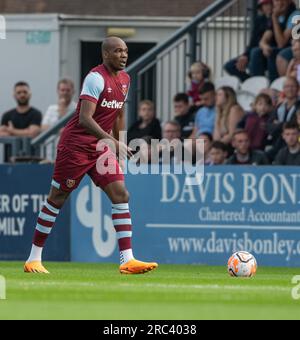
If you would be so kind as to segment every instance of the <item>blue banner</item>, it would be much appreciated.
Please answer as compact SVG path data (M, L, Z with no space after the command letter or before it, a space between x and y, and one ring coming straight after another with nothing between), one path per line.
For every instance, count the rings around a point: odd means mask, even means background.
M38 215L40 208L49 192L51 181L53 167L48 165L12 165L14 166L0 165L0 260L26 260L30 252L34 232ZM69 203L67 203L59 216L55 227L52 233L49 237L43 255L44 260L62 261L66 261L70 260L70 214Z
M133 247L136 258L164 263L226 265L229 255L238 250L247 250L257 257L259 265L300 267L300 175L297 167L292 168L274 167L211 167L205 169L204 183L197 185L190 185L185 175L126 175L126 183L131 197L130 204L133 226ZM93 186L89 178L85 178L76 192L71 197L71 223L72 227L71 240L71 257L73 261L102 262L118 262L117 242L111 218L111 206L109 201L99 189Z

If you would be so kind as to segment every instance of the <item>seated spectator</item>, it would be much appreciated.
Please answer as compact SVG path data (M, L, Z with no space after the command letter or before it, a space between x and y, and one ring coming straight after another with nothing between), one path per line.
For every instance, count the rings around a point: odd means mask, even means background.
M217 92L216 99L216 106L217 116L215 121L214 134L214 140L220 141L228 145L231 143L233 135L236 129L238 123L240 122L244 115L244 112L240 105L237 103L237 99L235 91L230 87L225 86L220 88Z
M264 76L267 69L268 73L268 76L271 82L278 78L279 74L277 68L277 61L276 59L279 52L283 49L290 46L291 40L291 30L290 25L293 14L296 10L296 6L292 0L273 0L273 8L272 17L270 21L269 28L264 34L260 42L259 47L253 50L253 55L251 60L250 71L251 76Z
M233 155L228 159L227 164L232 165L268 165L269 163L267 158L263 152L258 150L251 150L250 145L250 140L248 134L245 130L236 130L233 136L232 144L235 151Z
M7 112L2 116L2 120L0 128L0 137L6 136L23 137L35 138L41 131L40 126L41 126L42 116L41 112L34 108L30 106L31 93L29 85L25 82L17 82L14 88L14 97L17 103L17 107Z
M283 138L287 146L281 149L276 157L275 161L275 165L293 166L300 165L300 132L298 124L290 122L284 124L283 131Z
M216 141L212 143L210 153L210 161L211 161L210 165L224 165L226 161L228 154L228 150L227 146L223 143L218 141Z
M270 161L273 161L275 157L279 150L285 146L284 141L282 138L283 127L284 123L292 121L295 122L296 118L296 110L300 107L300 103L298 99L299 85L296 79L290 77L285 81L283 90L284 98L285 98L282 104L272 113L267 126L268 133L271 139L272 143L272 148L267 152Z
M214 85L210 82L206 82L200 91L202 102L202 106L197 112L195 120L195 126L193 134L193 137L197 137L203 133L206 132L213 134L214 130L216 113L216 109L215 105L216 97L215 89Z
M290 45L280 51L277 57L277 62L276 60L277 65L277 69L280 77L285 76L286 76L289 64L294 57L293 54L293 49ZM285 33L286 39L291 39L291 33L295 23L293 23L293 17L295 16L299 16L300 14L300 10L295 10L291 15L288 21L288 27Z
M271 114L273 110L272 101L268 95L264 94L259 94L256 98L254 104L254 110L246 115L239 125L239 128L245 129L250 139L250 145L252 150L260 150L264 151L267 144L268 133L267 130L267 124L269 120Z
M201 62L197 62L193 64L192 64L190 68L189 74L188 74L190 82L190 88L187 94L188 94L193 105L198 106L198 107L202 105L200 94L199 94L206 81L210 80L211 72L209 68L206 64L205 64Z
M139 120L135 123L129 128L127 136L128 140L128 144L132 140L142 138L146 136L150 136L154 139L161 139L161 129L160 122L155 116L155 111L153 102L149 100L144 100L139 103L138 114Z
M190 138L193 132L195 123L195 109L192 107L190 107L188 94L184 93L179 93L174 97L173 104L175 116L174 120L178 122L180 124L181 128L181 135L182 139L186 139Z
M160 144L159 147L159 163L164 164L167 159L165 159L166 153L170 154L170 160L175 163L180 163L183 159L184 154L184 150L183 145L181 139L181 127L178 122L174 121L168 121L163 124L162 135L162 142L167 142L164 144ZM154 161L156 160L151 160Z
M224 65L225 71L229 74L237 77L243 82L251 76L247 72L247 68L249 65L249 63L255 64L256 59L253 61L250 59L256 56L256 54L251 52L252 50L259 47L259 43L268 27L269 27L269 20L272 14L272 0L259 0L258 3L259 10L261 13L257 17L255 21L251 35L250 43L246 50L242 55L237 58L231 60Z
M44 131L55 125L61 118L75 111L76 109L77 103L72 100L74 93L74 84L72 80L66 79L62 79L58 82L57 89L58 99L58 103L53 105L49 106L46 112L42 122L42 130Z
M299 84L300 82L300 40L293 40L292 45L293 58L290 62L287 71L286 76L288 77L292 77L298 80Z

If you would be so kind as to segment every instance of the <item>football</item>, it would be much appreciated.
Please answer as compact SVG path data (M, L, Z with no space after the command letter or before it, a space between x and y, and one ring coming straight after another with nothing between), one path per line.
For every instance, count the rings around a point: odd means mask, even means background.
M229 258L228 263L228 274L234 277L251 277L255 276L257 269L257 262L254 256L251 254L247 252L243 251L240 251L235 253Z

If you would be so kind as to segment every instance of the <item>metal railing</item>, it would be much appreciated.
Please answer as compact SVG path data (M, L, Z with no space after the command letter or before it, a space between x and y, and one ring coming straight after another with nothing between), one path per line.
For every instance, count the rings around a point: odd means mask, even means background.
M172 118L172 100L174 95L179 92L186 92L188 87L187 80L188 69L193 62L200 60L210 66L214 77L223 76L223 65L227 61L243 52L248 41L249 31L257 12L257 0L219 0L214 2L198 15L189 23L180 29L165 42L154 48L128 67L127 71L131 77L131 88L128 99L127 108L130 125L136 118L138 103L144 99L150 99L155 103L157 116L162 120L168 120Z
M53 126L47 130L42 133L31 141L31 147L35 155L49 160L51 161L55 160L56 156L56 150L57 142L59 137L58 133L67 123L74 114L73 111L62 118Z

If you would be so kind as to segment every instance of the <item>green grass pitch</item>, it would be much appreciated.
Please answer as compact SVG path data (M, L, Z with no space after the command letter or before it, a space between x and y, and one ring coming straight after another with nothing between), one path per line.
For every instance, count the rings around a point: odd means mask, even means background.
M300 274L300 269L274 268L260 268L256 277L252 279L239 279L229 277L224 267L218 267L183 265L161 265L156 271L144 275L134 276L119 275L117 264L45 263L51 275L39 275L23 274L22 269L22 263L10 262L0 262L0 274L6 278L7 292L7 300L0 300L0 319L93 319L116 320L121 319L134 320L147 319L169 320L230 319L300 319L300 300L293 300L291 294L293 286L291 280L294 275Z

